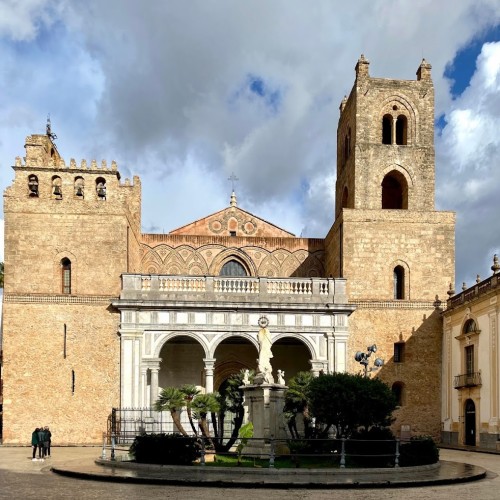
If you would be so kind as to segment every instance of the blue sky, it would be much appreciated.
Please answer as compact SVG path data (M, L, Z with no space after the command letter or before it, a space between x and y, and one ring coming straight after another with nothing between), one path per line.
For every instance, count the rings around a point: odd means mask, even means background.
M284 0L241 2L225 0L160 1L117 0L76 2L68 0L0 0L0 185L3 190L12 181L14 157L23 155L24 136L43 132L49 112L60 152L64 158L117 160L122 177L141 176L143 191L143 231L166 232L229 205L232 171L239 177L236 189L240 206L298 235L324 237L333 221L334 207L336 128L340 99L352 89L355 62L363 52L369 60L371 76L412 79L423 56L432 64L436 109L436 208L457 211L457 289L464 280L471 285L477 274L487 277L493 254L500 251L497 220L499 212L500 154L500 3L495 0L429 0L415 1L361 0L349 3L338 0Z

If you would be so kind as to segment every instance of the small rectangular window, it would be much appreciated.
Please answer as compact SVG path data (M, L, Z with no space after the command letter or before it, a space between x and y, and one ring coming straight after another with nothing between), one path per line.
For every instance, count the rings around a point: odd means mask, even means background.
M401 342L399 342L394 344L394 355L393 359L395 363L402 363L404 360L404 352L405 344Z
M236 231L230 231L230 236L232 237L236 237Z

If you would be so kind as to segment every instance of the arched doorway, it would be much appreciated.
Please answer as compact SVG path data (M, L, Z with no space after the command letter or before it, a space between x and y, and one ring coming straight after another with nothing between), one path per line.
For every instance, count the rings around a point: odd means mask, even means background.
M474 446L476 445L476 417L475 404L473 400L467 399L465 403L465 445Z

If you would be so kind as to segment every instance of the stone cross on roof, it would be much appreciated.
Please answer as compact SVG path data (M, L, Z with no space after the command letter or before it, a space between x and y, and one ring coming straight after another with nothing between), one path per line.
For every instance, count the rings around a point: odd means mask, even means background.
M235 192L235 182L239 180L235 175L234 172L232 172L230 177L227 179L231 181L232 185L232 192L230 202L230 206L236 206L237 204Z

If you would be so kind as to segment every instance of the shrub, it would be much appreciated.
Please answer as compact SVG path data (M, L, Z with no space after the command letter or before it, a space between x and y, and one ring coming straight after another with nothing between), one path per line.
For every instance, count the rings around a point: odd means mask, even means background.
M395 438L390 429L385 427L371 427L368 431L364 430L354 432L351 437L346 443L346 452L349 465L357 467L390 467L394 465L395 459L396 443Z
M431 437L427 436L418 436L416 437L412 437L409 442L401 443L400 450L400 458L399 462L401 466L411 466L424 465L436 463L439 459L439 450Z
M134 457L136 462L141 463L179 465L190 465L201 456L200 447L196 437L185 437L179 434L144 434L136 437L130 448L129 453Z

